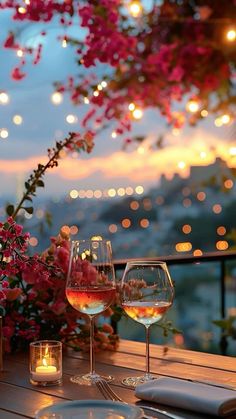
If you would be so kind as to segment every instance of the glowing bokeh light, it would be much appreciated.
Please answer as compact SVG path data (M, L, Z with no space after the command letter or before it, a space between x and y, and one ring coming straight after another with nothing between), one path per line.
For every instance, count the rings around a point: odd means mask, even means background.
M54 92L51 96L51 100L53 104L58 105L62 103L63 99L63 95L59 92Z
M223 226L219 226L217 229L217 234L221 236L225 235L226 233L226 228Z
M223 240L219 241L217 241L216 244L216 249L221 251L226 250L228 249L229 245L227 241Z
M14 124L17 125L21 125L23 121L23 117L21 115L15 114L17 115L14 115L12 119Z

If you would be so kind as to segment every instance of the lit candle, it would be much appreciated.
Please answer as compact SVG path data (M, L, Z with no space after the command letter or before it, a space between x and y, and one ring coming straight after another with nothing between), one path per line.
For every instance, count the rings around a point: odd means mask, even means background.
M61 378L61 372L57 370L56 366L52 365L45 365L45 361L44 363L45 358L44 357L43 362L44 365L41 365L37 366L35 372L32 372L32 379L36 381L55 381Z
M62 346L61 342L53 341L40 341L36 342L32 342L30 345L30 380L32 384L37 385L43 385L43 386L56 384L60 384L62 379Z

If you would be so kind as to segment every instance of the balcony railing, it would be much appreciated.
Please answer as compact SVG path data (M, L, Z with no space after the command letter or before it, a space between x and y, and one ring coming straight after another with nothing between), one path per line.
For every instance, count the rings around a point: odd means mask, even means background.
M226 316L226 263L231 260L236 260L236 251L226 251L222 252L213 252L204 254L201 256L183 255L185 256L166 256L147 258L137 258L117 260L114 261L114 264L116 272L124 270L126 263L130 260L161 260L166 262L168 266L172 266L185 265L201 264L209 262L215 263L219 264L220 269L218 278L219 286L219 293L220 299L219 303L220 311L219 315L223 318L227 317ZM225 355L227 351L227 345L228 347L227 339L224 335L222 330L219 346L220 344L220 352Z

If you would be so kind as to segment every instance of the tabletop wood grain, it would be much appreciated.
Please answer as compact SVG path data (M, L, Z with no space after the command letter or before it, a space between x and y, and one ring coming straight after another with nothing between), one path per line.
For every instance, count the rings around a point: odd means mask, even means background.
M0 374L0 419L34 418L35 411L50 404L70 400L97 399L104 399L95 386L79 386L70 382L70 375L87 372L89 368L88 355L72 351L66 351L63 357L63 382L61 386L43 387L32 386L29 380L28 353L23 353L7 355L4 358L3 370ZM235 357L229 357L171 348L166 349L162 346L150 345L151 365L152 372L163 376L174 377L204 381L208 380L236 387L236 361ZM116 352L101 352L96 355L96 369L98 373L108 373L114 375L113 388L128 403L139 403L139 400L135 397L133 389L122 386L122 379L131 374L138 374L145 369L145 348L144 343L122 340ZM183 419L209 419L213 417L179 410L172 407L164 407L169 411L181 413Z

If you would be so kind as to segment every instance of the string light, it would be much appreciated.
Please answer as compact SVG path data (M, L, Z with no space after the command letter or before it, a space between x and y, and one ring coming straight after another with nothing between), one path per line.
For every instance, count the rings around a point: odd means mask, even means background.
M72 124L76 123L78 121L77 116L72 114L68 114L66 117L66 119L67 123Z
M84 104L89 104L90 102L88 98L86 97L84 97Z
M51 100L53 104L58 105L62 103L63 99L63 95L59 92L54 92L51 96Z
M208 116L208 111L205 109L204 108L201 112L201 116L205 118L206 117Z
M128 108L130 111L134 111L135 107L135 104L134 103L130 103L128 107Z
M13 118L13 123L17 125L21 125L23 121L23 119L21 115L14 115Z
M25 14L27 11L25 7L20 6L19 8L18 6L18 12L21 14Z
M7 138L9 134L7 129L3 128L0 130L0 136L2 139L6 139Z
M198 112L199 108L199 102L196 100L192 99L188 101L186 105L186 110L190 112L190 113L194 113Z
M226 34L226 37L229 42L232 42L236 40L236 30L232 28L228 30Z
M104 89L105 88L107 87L107 83L104 79L101 83L101 85Z
M134 118L134 119L138 120L142 118L143 114L143 111L139 108L135 108L132 113L132 114Z
M0 92L0 104L4 105L8 103L9 101L9 95L5 92Z
M135 18L136 18L141 15L142 11L142 6L139 1L135 0L137 1L131 1L128 6L129 11L131 15Z
M116 138L117 136L117 135L116 131L113 131L111 135L112 138Z
M18 49L16 53L16 54L19 58L23 57L24 53L22 49Z

